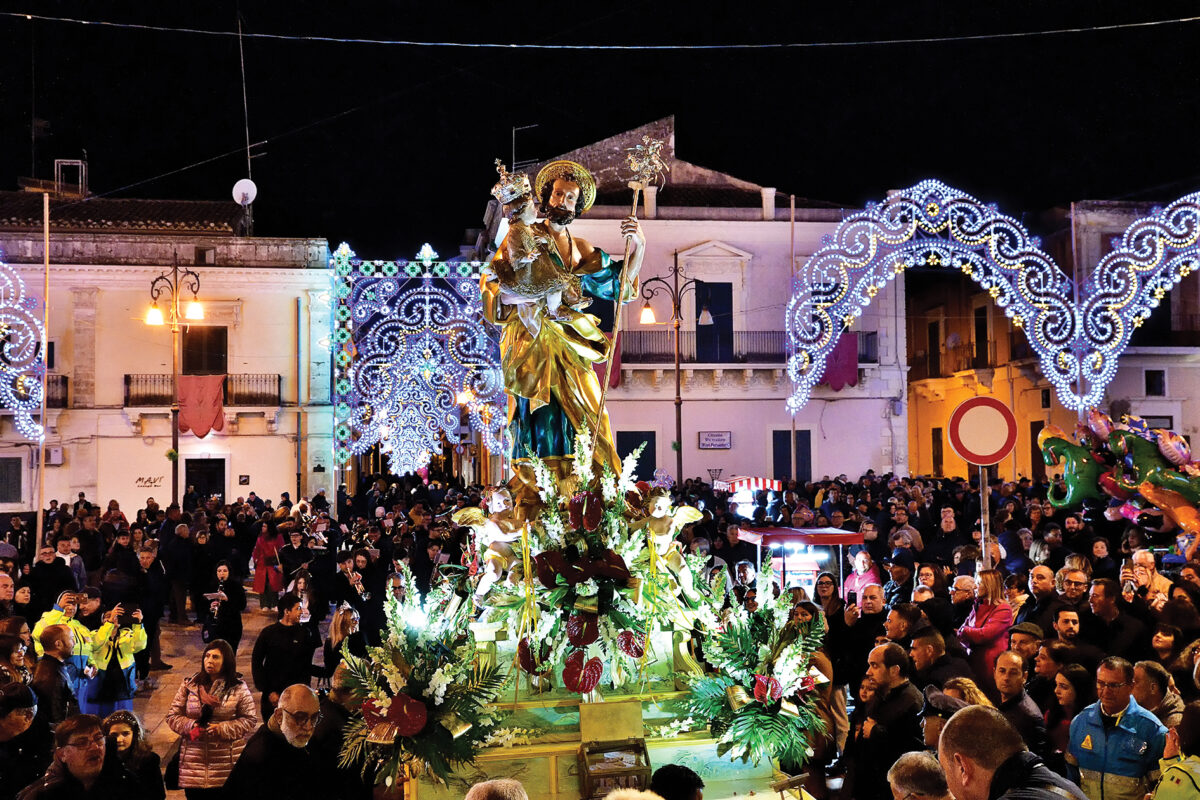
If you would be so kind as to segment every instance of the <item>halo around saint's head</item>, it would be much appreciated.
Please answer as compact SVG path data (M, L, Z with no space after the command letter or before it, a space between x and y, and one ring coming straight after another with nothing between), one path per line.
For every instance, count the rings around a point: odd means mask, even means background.
M557 160L549 163L540 170L536 177L534 184L534 193L537 198L541 198L544 188L558 179L566 179L579 184L581 193L581 202L578 206L578 213L583 213L590 209L595 202L597 190L595 179L587 169L579 163L567 160Z

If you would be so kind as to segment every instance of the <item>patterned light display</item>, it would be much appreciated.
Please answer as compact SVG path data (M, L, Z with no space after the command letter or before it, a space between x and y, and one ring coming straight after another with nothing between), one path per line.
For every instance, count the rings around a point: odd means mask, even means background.
M412 472L428 464L444 438L458 443L461 413L465 410L472 426L492 450L503 452L507 406L495 334L482 322L479 283L482 262L439 262L437 253L426 244L413 261L370 261L358 259L344 242L331 257L335 300L333 340L334 366L335 457L341 464L379 444L394 473Z
M1041 360L1042 370L1055 386L1065 405L1074 409L1086 402L1071 388L1079 373L1077 316L1073 307L1072 281L1019 223L974 198L937 181L926 180L844 220L798 274L786 320L791 352L787 366L794 388L787 407L794 412L804 405L824 372L825 362L841 334L885 286L911 266L938 266L960 270L980 284L1017 327L1022 327Z
M1200 193L1193 193L1178 199L1162 210L1136 221L1128 227L1112 251L1103 257L1081 291L1081 375L1091 391L1081 400L1086 405L1098 405L1105 388L1114 377L1119 357L1127 346L1132 333L1181 279L1197 268L1200 257Z
M42 321L37 314L41 306L37 299L26 295L24 282L12 267L0 259L0 407L13 412L15 425L22 437L41 442L45 429L35 418L41 411L45 365L41 355L41 344L44 337Z

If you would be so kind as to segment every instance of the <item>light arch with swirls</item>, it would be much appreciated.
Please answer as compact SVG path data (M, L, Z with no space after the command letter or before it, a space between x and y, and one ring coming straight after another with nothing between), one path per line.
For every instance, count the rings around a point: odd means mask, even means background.
M1073 390L1080 368L1076 347L1080 329L1073 302L1073 282L1020 223L970 195L935 180L926 180L889 196L884 203L869 206L842 221L823 247L799 270L787 311L786 324L790 350L787 369L794 388L787 405L793 413L805 405L825 369L826 361L841 335L873 300L879 290L913 266L938 266L961 270L979 284L1026 335L1039 356L1043 373L1054 383L1064 404L1075 409L1086 400Z

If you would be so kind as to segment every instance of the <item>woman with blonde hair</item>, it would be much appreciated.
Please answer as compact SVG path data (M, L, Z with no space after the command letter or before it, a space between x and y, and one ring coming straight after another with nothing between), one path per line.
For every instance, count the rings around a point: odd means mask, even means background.
M993 670L996 658L1007 648L1008 631L1013 623L1013 611L1004 598L1004 586L1001 572L996 569L983 569L978 571L976 579L976 598L974 606L958 633L960 640L969 650L969 661L978 683L986 691L994 690Z
M942 691L948 695L972 705L979 705L987 707L995 707L991 701L975 682L968 678L954 677L944 683Z
M365 658L367 654L365 641L359 628L360 620L358 611L343 602L336 610L330 623L328 636L323 647L323 660L324 668L317 671L320 678L331 678L338 665L343 661L343 655L347 652L359 658Z

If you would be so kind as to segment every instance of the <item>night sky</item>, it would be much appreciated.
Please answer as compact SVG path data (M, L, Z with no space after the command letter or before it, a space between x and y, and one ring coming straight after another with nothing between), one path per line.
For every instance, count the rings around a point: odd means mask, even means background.
M859 205L928 176L939 178L1017 215L1077 199L1171 200L1200 186L1200 21L1158 27L997 40L750 51L595 52L444 48L246 39L245 46L250 135L254 148L256 234L346 239L364 258L410 257L425 240L446 255L454 254L466 228L478 226L494 177L493 158L510 159L512 126L538 125L518 134L518 159L545 159L672 113L676 116L677 157L799 196ZM92 191L118 197L225 199L246 170L237 39L2 17L0 21L0 188L13 189L20 176L52 177L53 158L88 157ZM445 1L420 3L244 2L239 6L246 32L435 41L582 44L712 44L839 41L954 36L1115 24L1200 15L1200 2L1121 2L687 3L620 2L529 4ZM164 26L236 31L236 3L52 2L0 3L0 10ZM31 118L47 122L31 152Z

